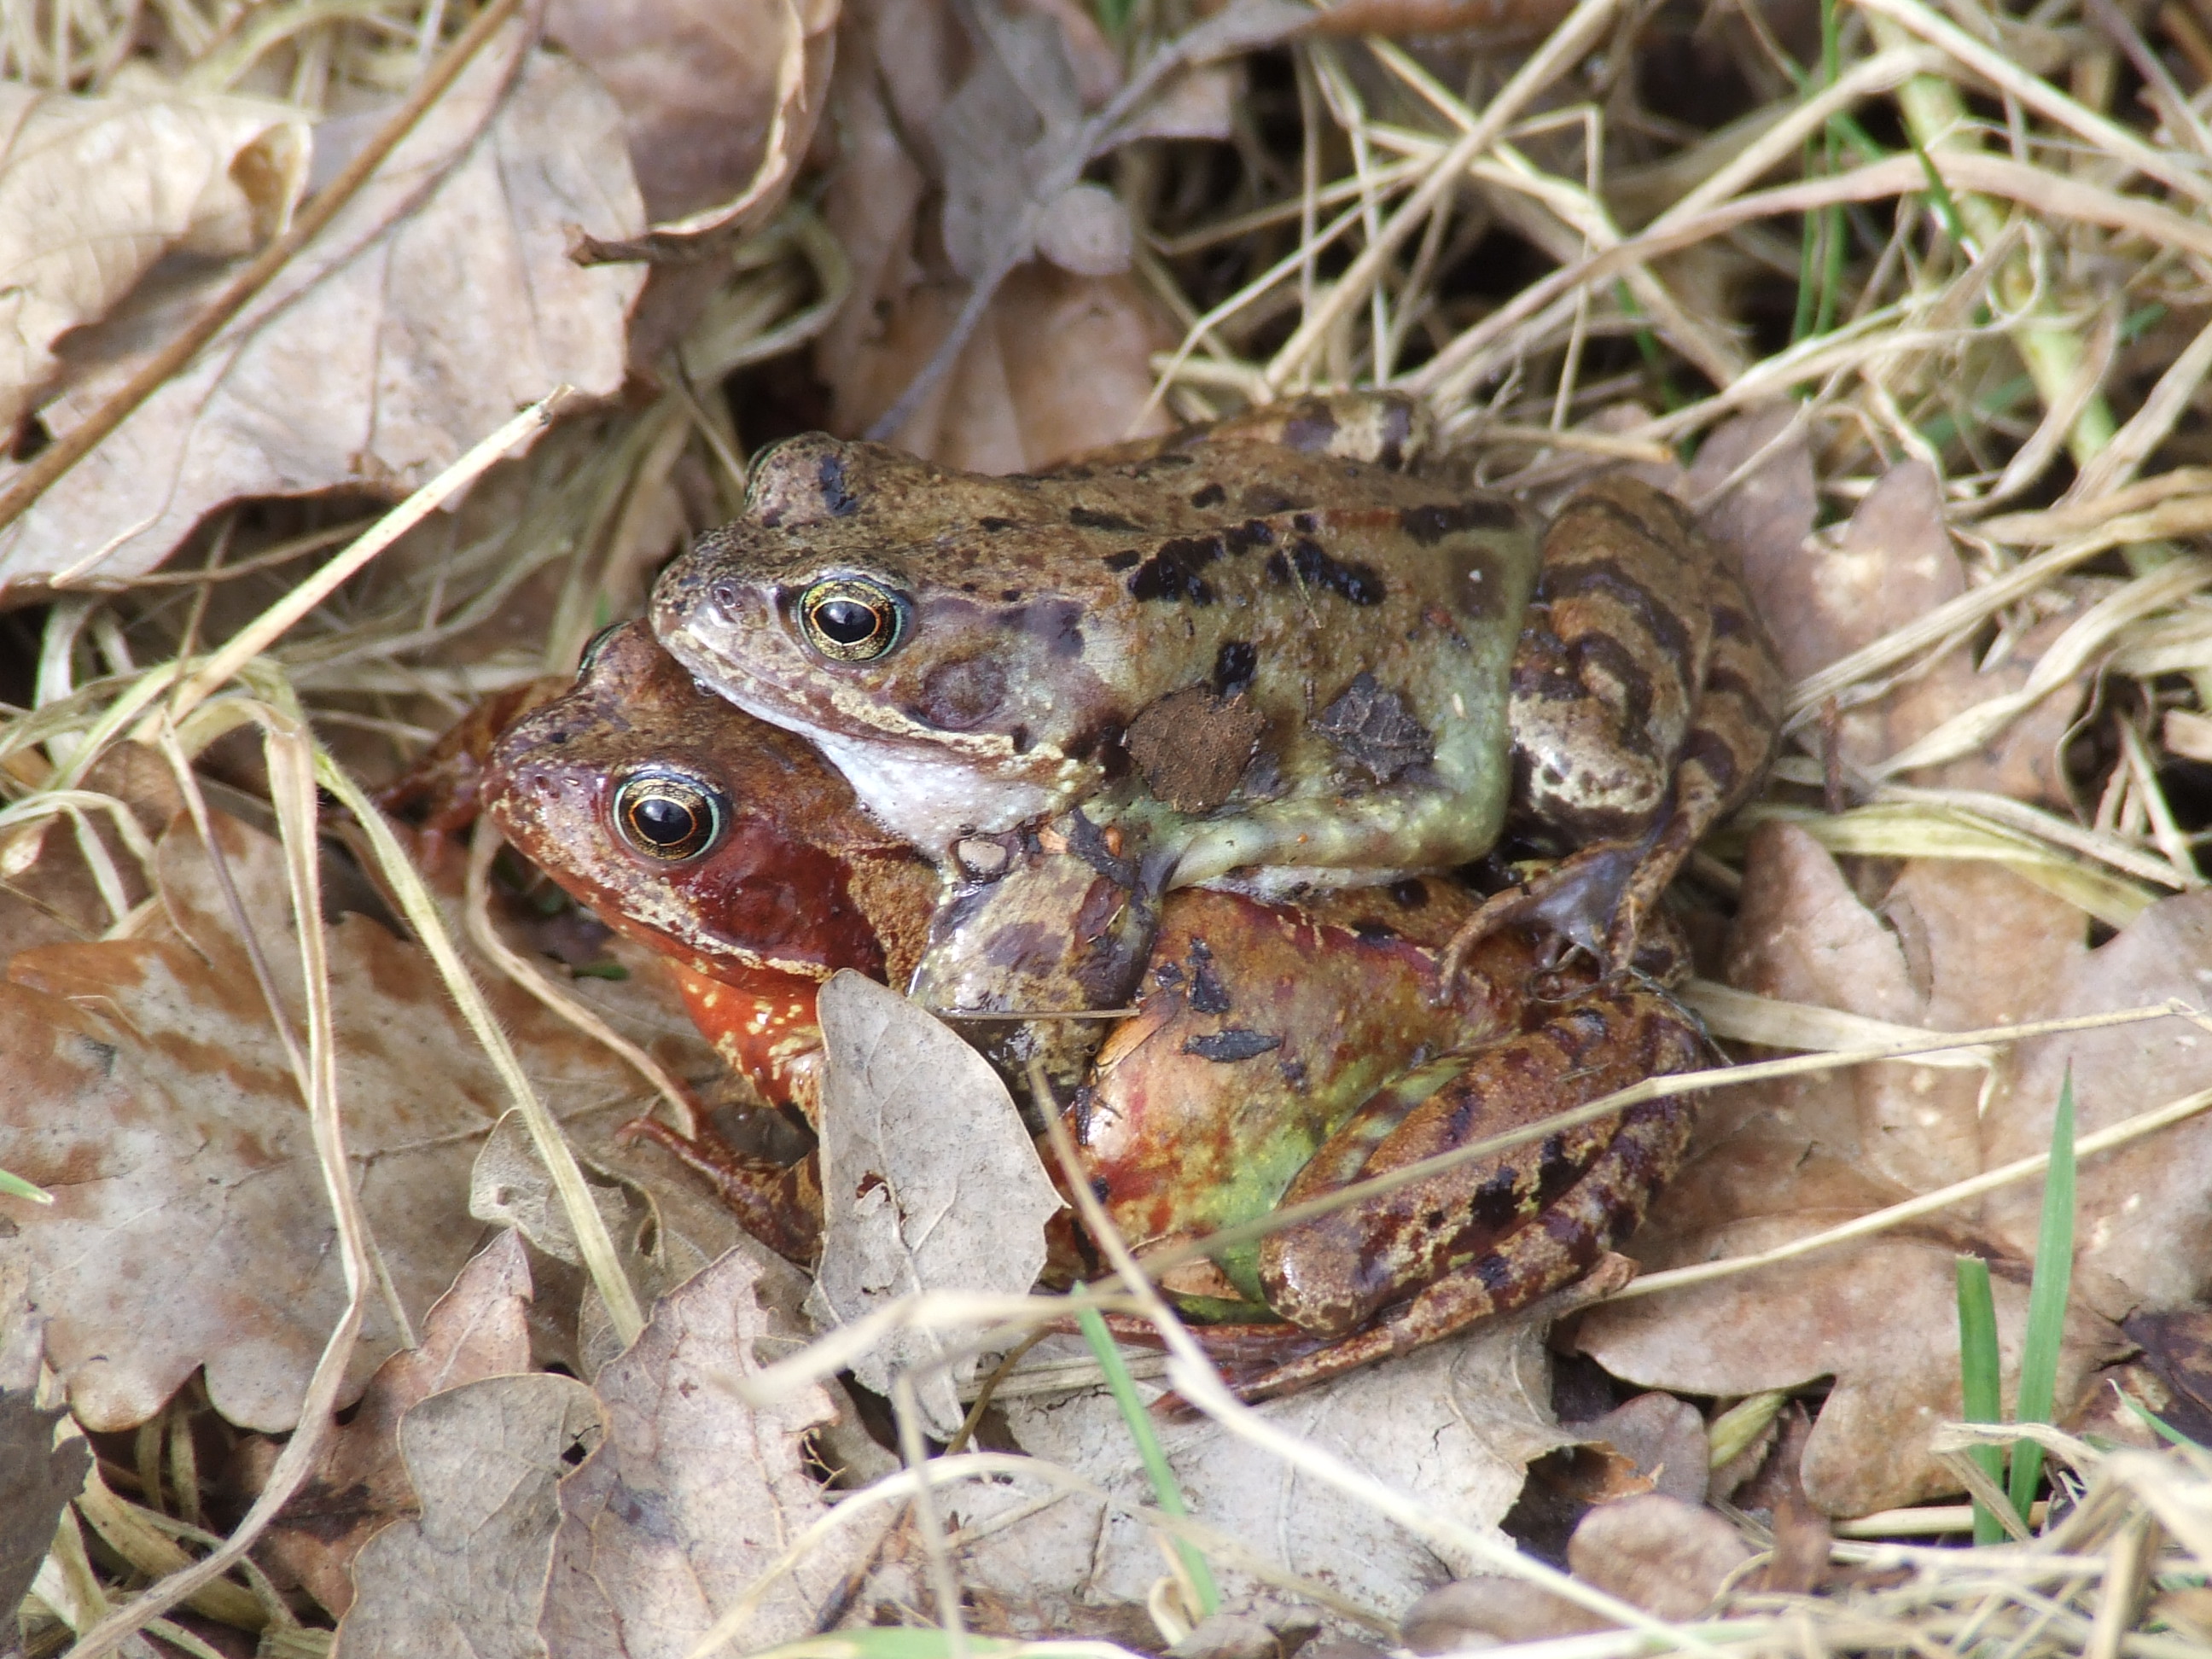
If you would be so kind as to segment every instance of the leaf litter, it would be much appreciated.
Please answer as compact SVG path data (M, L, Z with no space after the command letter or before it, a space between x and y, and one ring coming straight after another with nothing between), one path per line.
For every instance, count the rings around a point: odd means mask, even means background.
M368 1386L249 1572L159 1614L161 1638L280 1626L305 1645L396 1651L685 1651L735 1607L741 1647L805 1636L827 1616L1193 1652L1401 1638L1417 1648L1594 1628L1472 1538L1556 1553L1698 1640L1764 1650L2197 1651L2202 1615L2176 1575L2212 1566L2197 1454L2159 1450L2136 1407L2172 1413L2209 1279L2202 1028L2186 1017L1835 1065L1703 1094L1695 1158L1630 1247L1646 1272L1625 1297L1515 1322L1273 1403L1163 1425L1188 1510L1158 1509L1095 1370L1057 1336L994 1365L1066 1304L1023 1295L1033 1220L963 1250L998 1274L915 1273L924 1299L869 1296L843 1363L895 1320L930 1426L986 1449L933 1458L926 1503L826 1374L793 1383L808 1279L749 1248L659 1149L609 1138L655 1097L629 1062L483 975L526 1075L582 1156L566 1197L398 917L397 875L325 806L325 915L303 937L248 704L301 713L343 763L385 780L480 695L564 672L602 622L635 612L653 566L729 513L759 442L805 423L851 434L895 412L898 441L943 460L1018 470L1289 391L1389 378L1419 392L1494 482L1552 500L1622 464L1674 490L1743 564L1793 676L1791 752L1680 891L1708 977L1686 994L1734 1054L1861 1050L2100 1011L2203 1006L2211 526L2198 407L2211 344L2203 24L2046 6L2032 17L1883 0L1716 15L1367 7L1305 37L1299 12L879 0L705 13L678 3L550 9L563 55L497 31L336 219L269 274L211 346L127 408L117 399L216 291L314 209L351 155L472 20L462 7L272 13L247 25L175 0L127 30L93 7L0 18L0 200L82 201L58 226L6 214L0 268L17 296L0 477L0 1165L55 1194L50 1210L1 1198L3 1268L27 1273L0 1351L43 1335L45 1378L0 1382L95 1432L99 1476L72 1501L18 1618L40 1650L125 1640L118 1556L157 1574L246 1506L191 1449L196 1435L280 1456L304 1401ZM2081 1134L2108 1136L2179 1100L2156 1133L2086 1156L2043 1531L1996 1551L1911 1542L1958 1525L1960 1370L1950 1257L1991 1261L2002 1355L2015 1366L2057 1082L2071 1066ZM684 1108L742 1114L652 962L572 917L536 921L503 890L497 924L661 1067ZM278 613L309 559L566 381L532 454L477 468L453 501L300 613L261 624L264 655L166 705L176 665ZM374 1250L349 1286L285 1033L273 1022L159 744L193 762L287 1022L327 1050ZM581 1269L587 1235L654 1312L635 1345ZM1231 1604L1210 1620L1158 1541L1181 1525L1206 1552ZM40 446L121 423L26 503ZM409 841L450 906L458 853ZM878 1264L920 1261L915 1238L878 1238Z

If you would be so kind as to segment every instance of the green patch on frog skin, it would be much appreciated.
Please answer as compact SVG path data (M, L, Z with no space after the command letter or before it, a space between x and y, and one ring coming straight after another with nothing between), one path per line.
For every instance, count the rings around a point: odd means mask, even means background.
M1333 1134L1356 1117L1361 1120L1361 1132L1330 1151L1337 1185L1358 1179L1373 1150L1400 1122L1465 1069L1464 1056L1449 1055L1400 1073L1370 1092L1362 1086L1344 1092L1355 1104L1325 1123L1297 1122L1264 1140L1238 1149L1235 1176L1200 1195L1207 1230L1224 1229L1269 1215L1281 1204L1284 1194ZM1255 1241L1223 1249L1212 1258L1226 1278L1253 1304L1265 1310L1267 1302L1257 1270L1261 1243ZM1196 1310L1200 1297L1189 1303L1194 1318L1212 1317Z

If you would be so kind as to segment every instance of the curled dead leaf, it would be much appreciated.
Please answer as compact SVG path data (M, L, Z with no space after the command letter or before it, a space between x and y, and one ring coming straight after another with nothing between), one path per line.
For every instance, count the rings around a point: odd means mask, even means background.
M546 33L592 70L621 106L623 131L656 243L674 244L765 220L784 199L822 112L835 49L838 0L552 0L546 11Z
M761 1269L746 1253L733 1251L658 1303L639 1341L601 1370L594 1385L606 1425L605 1437L559 1489L560 1525L539 1627L550 1659L680 1657L828 1506L810 1468L804 1438L837 1414L830 1395L808 1384L766 1406L749 1406L730 1384L751 1376L801 1333L761 1305L753 1290ZM869 1553L889 1516L880 1510L823 1540L768 1591L742 1635L747 1651L811 1633L845 1576Z
M575 1449L599 1438L601 1420L591 1390L571 1377L539 1373L483 1379L433 1395L408 1411L398 1424L397 1445L422 1513L396 1522L369 1540L353 1565L357 1596L339 1623L332 1659L531 1659L545 1652L536 1630L560 1517L555 1490Z
M10 432L57 367L54 349L59 336L104 317L157 261L172 252L222 259L247 254L280 232L305 187L310 145L309 125L295 110L250 100L156 87L102 97L73 97L17 84L0 86L0 434Z
M369 1380L358 1411L325 1440L318 1468L264 1535L263 1547L332 1613L343 1617L354 1600L353 1562L374 1532L416 1507L416 1492L400 1460L399 1430L404 1413L429 1396L489 1376L525 1373L532 1369L526 1308L532 1294L531 1275L519 1236L507 1231L471 1259L427 1316L422 1346L392 1355ZM275 1448L264 1443L266 1462L274 1462Z
M1595 1506L1577 1526L1568 1545L1569 1564L1577 1577L1666 1620L1687 1620L1704 1613L1734 1571L1750 1560L1754 1552L1730 1523L1713 1510L1656 1492Z
M933 1289L1019 1294L1030 1289L1046 1261L1045 1222L1062 1206L1016 1107L990 1065L960 1037L898 994L848 970L838 973L820 992L819 1010L826 1053L819 1152L825 1211L822 1261L807 1311L823 1327L855 1321L899 1297ZM853 1367L861 1382L888 1395L897 1374L914 1370L917 1396L933 1434L947 1438L965 1415L954 1390L975 1370L972 1356L946 1371L943 1361L966 1333L916 1328L892 1334Z
M551 53L526 48L519 26L485 48L346 207L182 373L173 376L0 534L0 589L76 574L120 578L156 568L210 509L240 496L305 495L346 484L397 495L422 483L516 410L564 383L598 397L617 390L625 372L625 318L644 278L636 266L579 268L567 255L576 225L611 236L634 234L643 218L612 102L586 71ZM58 436L86 418L140 368L230 272L182 274L173 288L141 284L127 308L67 342L64 388L41 415Z
M234 1424L273 1432L292 1428L304 1384L344 1298L326 1200L296 1082L198 836L180 817L158 842L154 873L159 902L126 936L19 951L0 985L0 1164L54 1193L50 1208L0 1196L46 1322L48 1354L81 1420L94 1429L126 1428L154 1413L193 1369L204 1367L210 1401ZM338 1042L340 1102L362 1202L399 1301L416 1316L443 1292L482 1234L465 1210L469 1161L506 1103L505 1092L420 949L350 914L325 927ZM621 1121L643 1094L628 1067L502 984L489 995L550 1109L574 1131ZM260 938L295 1030L305 1030L281 852L272 839L218 814L212 823L245 912ZM353 1363L354 1392L400 1340L380 1298L373 1298Z

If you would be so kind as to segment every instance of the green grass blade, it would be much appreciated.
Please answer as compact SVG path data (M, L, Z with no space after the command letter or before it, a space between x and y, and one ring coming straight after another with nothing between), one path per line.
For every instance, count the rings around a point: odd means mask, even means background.
M2118 1400L2139 1419L2170 1444L2191 1449L2200 1452L2212 1451L2203 1444L2170 1425L2128 1394L2123 1391L2118 1394Z
M4 1170L0 1170L0 1195L10 1196L45 1205L52 1205L54 1201L52 1194L33 1183Z
M1085 1308L1079 1315L1080 1328L1104 1373L1106 1381L1133 1439L1161 1510L1182 1517L1188 1513L1175 1478L1158 1440L1149 1416L1102 1316L1095 1309ZM1178 1539L1172 1543L1200 1601L1200 1614L1210 1615L1219 1608L1219 1594L1205 1557L1189 1540Z
M2002 1420L2000 1363L1994 1306L1988 1264L1978 1257L1961 1256L1955 1258L1964 1421L1994 1424ZM1998 1518L1978 1498L1974 1501L1974 1536L1977 1545L2002 1542L2007 1534ZM2002 1480L2002 1453L1996 1446L1976 1446L1966 1453L1995 1482Z
M2069 1064L2063 1079L2055 1116L2050 1167L2045 1187L2015 1417L2021 1423L2048 1423L2051 1419L2071 1278L2075 1226L2075 1106ZM2025 1522L2042 1472L2042 1447L2023 1441L2014 1447L2008 1494Z

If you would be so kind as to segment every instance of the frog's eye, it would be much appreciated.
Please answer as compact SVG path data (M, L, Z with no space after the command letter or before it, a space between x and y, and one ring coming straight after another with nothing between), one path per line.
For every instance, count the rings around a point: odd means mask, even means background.
M886 655L899 644L906 628L909 605L905 597L872 580L854 577L836 577L817 581L801 594L796 609L806 642L823 655L839 661L864 663Z
M718 842L727 817L726 797L698 781L664 769L635 774L619 785L613 796L612 816L617 832L627 845L644 856L664 862L684 862L702 855Z

